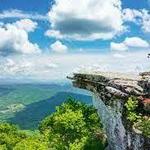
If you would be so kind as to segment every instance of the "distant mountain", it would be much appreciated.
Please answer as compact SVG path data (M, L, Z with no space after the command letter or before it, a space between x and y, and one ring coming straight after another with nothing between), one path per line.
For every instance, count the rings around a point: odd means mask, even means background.
M92 99L90 95L85 91L78 89L72 87L71 85L67 84L62 85L54 84L18 84L14 85L10 84L12 85L1 85L0 88L0 121L5 121L5 120L19 125L21 128L26 129L32 129L36 128L39 122L45 117L55 111L56 107L57 106L61 105L68 97L72 97L73 98L89 104L92 104ZM14 109L10 109L8 112L8 108L11 106L17 106L20 105L24 106L23 109L17 110L15 113ZM13 110L12 112L10 111Z

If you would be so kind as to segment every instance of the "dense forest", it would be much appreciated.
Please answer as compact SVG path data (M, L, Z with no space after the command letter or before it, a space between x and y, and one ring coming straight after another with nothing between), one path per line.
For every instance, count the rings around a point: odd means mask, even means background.
M103 132L102 126L99 118L94 108L81 102L75 100L70 98L60 106L57 107L55 112L42 120L39 124L38 130L30 131L32 130L21 130L18 126L8 123L0 123L0 150L56 150L103 150L106 145L106 138Z

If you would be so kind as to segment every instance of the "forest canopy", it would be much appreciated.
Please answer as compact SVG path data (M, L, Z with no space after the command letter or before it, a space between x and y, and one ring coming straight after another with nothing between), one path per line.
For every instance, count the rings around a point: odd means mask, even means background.
M103 150L105 146L106 142L106 138L103 132L102 127L100 120L96 111L93 107L80 102L73 99L69 98L66 102L56 108L57 111L43 119L39 125L39 129L34 131L22 130L18 127L14 125L7 123L0 123L0 150L45 150L49 149L54 150L77 150L75 149L82 150Z

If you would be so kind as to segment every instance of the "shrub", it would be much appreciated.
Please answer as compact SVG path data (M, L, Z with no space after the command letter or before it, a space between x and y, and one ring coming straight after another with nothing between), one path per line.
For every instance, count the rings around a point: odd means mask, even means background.
M130 124L135 125L136 128L140 130L143 134L144 135L148 137L150 137L150 121L149 117L142 116L142 114L139 114L138 111L139 107L137 98L132 96L133 97L130 97L125 105L126 109L127 119L132 123Z

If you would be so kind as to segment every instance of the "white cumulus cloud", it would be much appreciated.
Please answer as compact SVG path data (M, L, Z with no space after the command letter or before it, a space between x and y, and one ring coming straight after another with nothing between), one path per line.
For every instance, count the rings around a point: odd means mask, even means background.
M51 28L50 30L46 32L46 35L53 37L62 38L66 38L80 40L85 40L106 39L110 39L114 37L116 35L124 30L122 16L121 1L119 0L104 0L106 1L100 0L55 0L55 4L52 7L48 14L50 23L51 23Z
M142 30L146 33L150 33L150 11L149 11L145 9L138 10L134 9L126 8L128 9L124 9L123 12L123 20L126 22L134 22L136 24L141 26Z
M131 48L141 48L148 49L150 47L149 43L141 38L137 37L127 37L123 42L119 43L111 42L110 46L111 50L120 51L125 51L130 49Z
M138 20L137 19L141 19L142 15L142 12L138 10L134 9L127 8L123 10L123 17L124 21L135 22L136 24ZM138 18L138 17L139 17L140 18ZM139 21L140 21L141 20L139 20Z
M145 32L150 33L150 11L148 12L147 10L143 10L143 23L142 28L144 31Z
M32 20L28 19L22 19L22 20L15 22L14 25L19 29L20 29L24 30L28 32L32 32L36 29L38 24L36 23L38 22L33 22Z
M144 48L148 48L149 47L149 43L146 41L138 37L129 37L131 38L127 37L124 42L125 45L129 47L135 47Z
M40 53L40 49L38 45L33 43L29 41L28 37L28 33L32 31L34 31L37 26L37 23L32 21L32 20L27 19L23 19L21 20L11 24L9 23L5 24L0 27L0 34L2 38L0 38L0 53L4 55L7 55L13 53L31 54L32 53Z
M53 52L60 53L66 53L68 51L68 47L60 42L61 41L57 41L50 46L50 47Z
M0 19L15 18L22 19L26 19L41 20L48 20L48 19L47 15L43 15L36 13L30 13L24 12L20 10L14 9L10 9L12 10L5 10L1 12L0 13Z
M111 48L111 50L121 51L125 51L129 49L128 48L124 43L119 43L111 42L110 46Z

